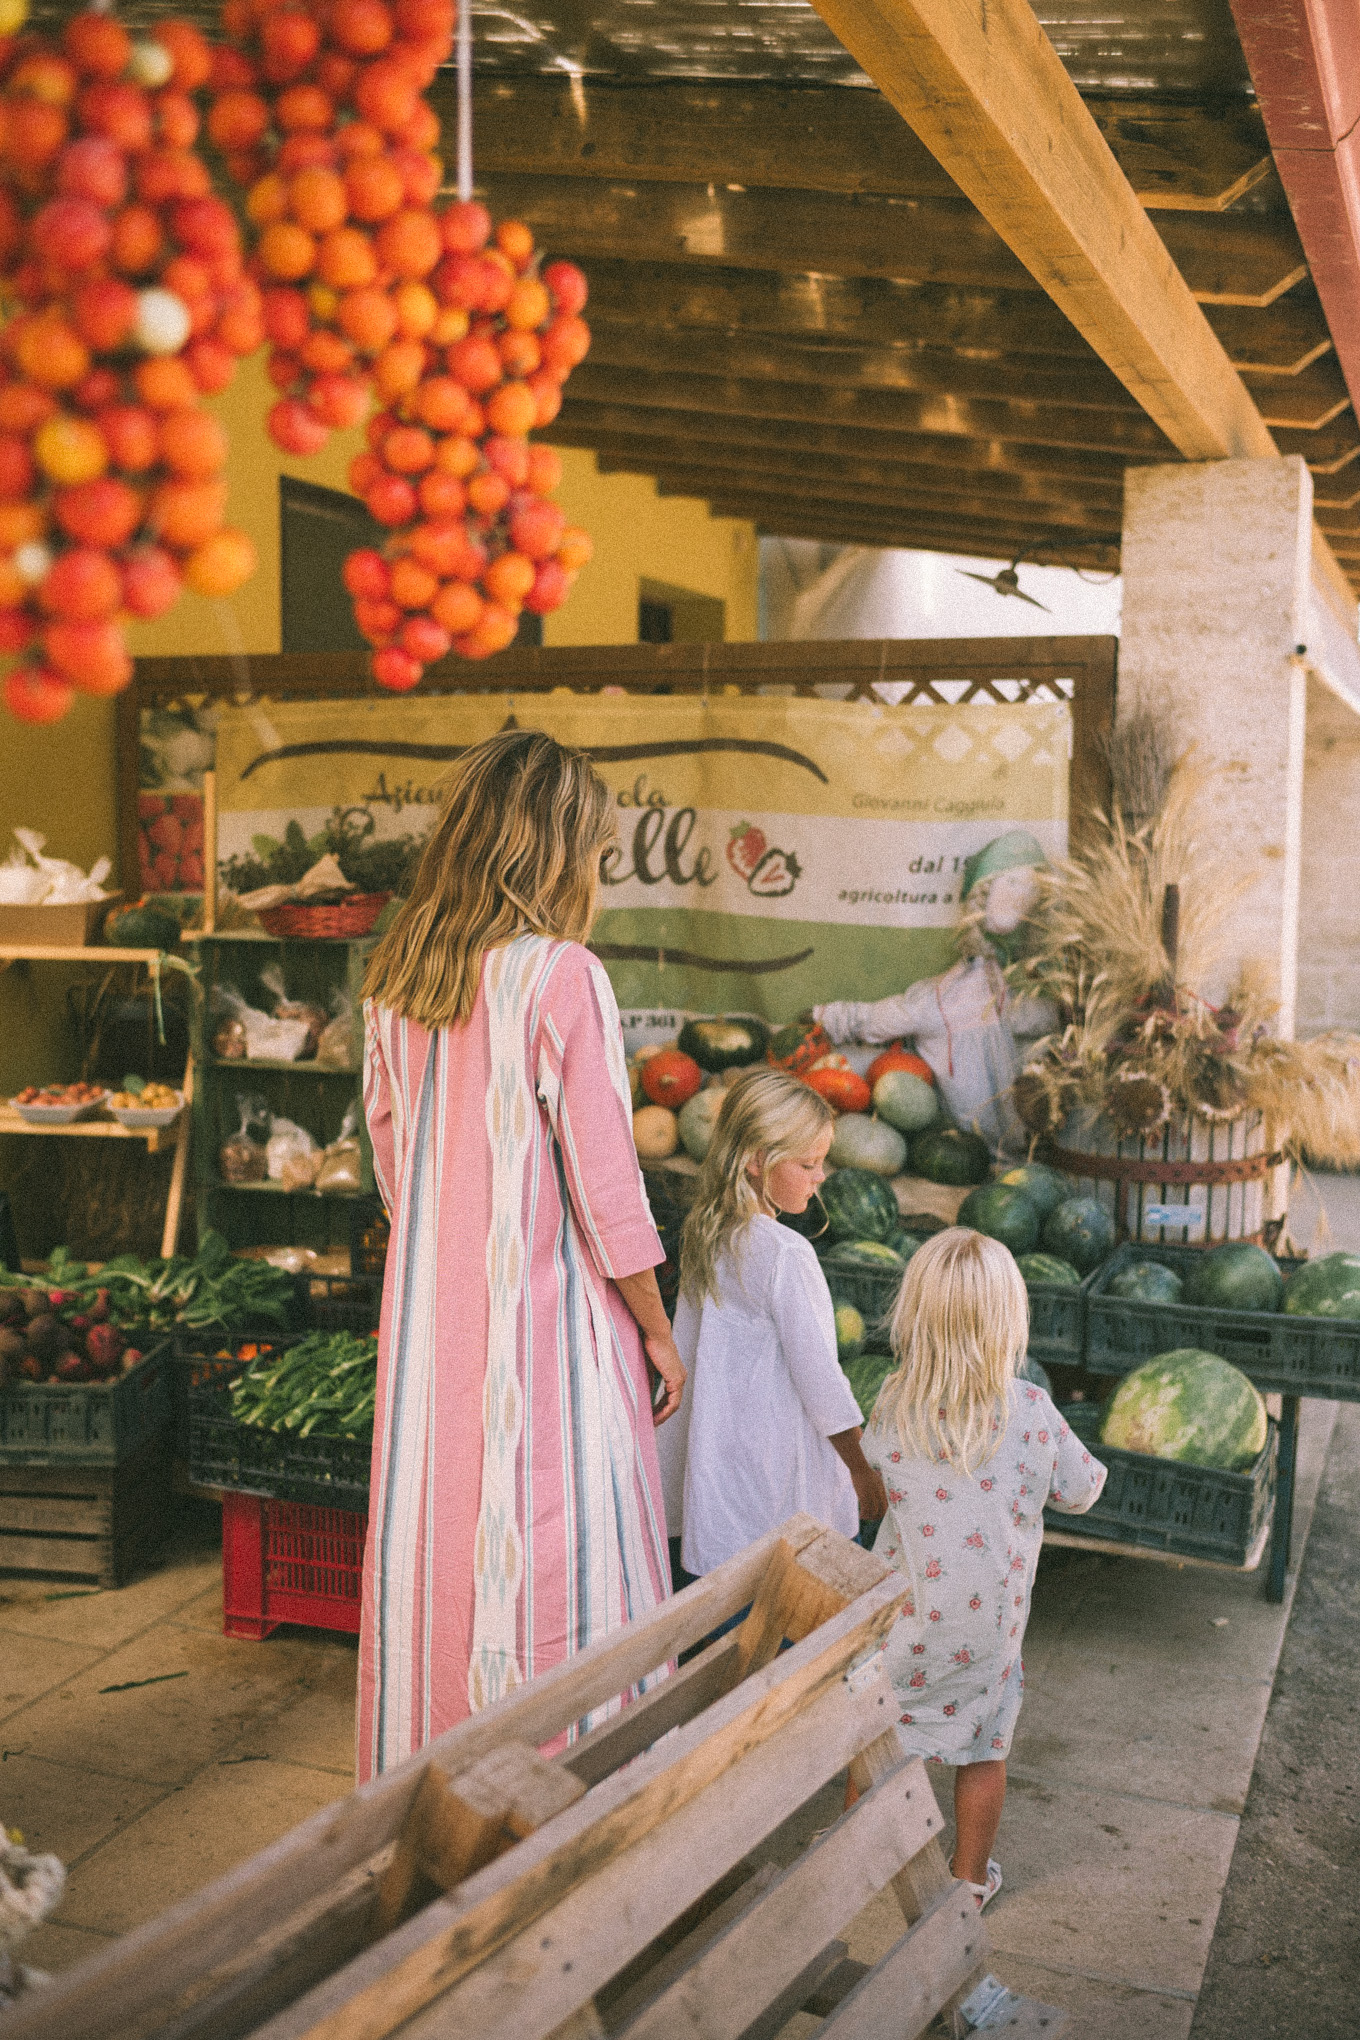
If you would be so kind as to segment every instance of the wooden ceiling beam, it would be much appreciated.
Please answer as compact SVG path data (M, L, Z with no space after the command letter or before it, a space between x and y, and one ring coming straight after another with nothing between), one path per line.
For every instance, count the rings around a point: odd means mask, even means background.
M675 328L804 339L839 340L863 346L930 345L987 357L1034 355L1090 362L1094 353L1054 304L1036 291L991 292L940 285L912 285L888 279L635 261L597 256L590 263L591 316L655 331ZM1330 336L1312 288L1305 283L1261 311L1223 306L1207 307L1208 320L1238 369L1284 376L1295 375L1332 350Z
M836 274L1020 291L1037 283L976 207L965 198L902 199L708 184L591 182L586 203L580 178L508 174L485 177L484 194L495 213L525 219L544 249L588 262L601 255L803 272L826 268ZM1266 308L1308 273L1289 214L1159 214L1156 228L1135 204L1134 213L1154 240L1159 233L1191 293L1209 303Z
M805 383L824 388L854 388L991 400L999 396L1063 408L1096 409L1137 415L1137 407L1123 386L1098 361L1052 362L1027 356L978 360L938 348L875 348L740 335L708 334L620 325L594 315L590 359L598 365L648 372L675 372ZM1309 403L1299 400L1287 422L1311 423ZM1350 400L1343 384L1328 417ZM1313 391L1312 410L1321 409L1322 392ZM1280 386L1293 394L1297 385L1292 381Z
M595 452L600 470L651 474L667 467L726 469L741 475L837 483L887 492L900 502L964 495L1002 510L1069 502L1100 510L1118 524L1122 512L1123 482L1119 474L1094 479L991 472L981 469L884 461L866 449L858 455L829 455L798 446L776 448L736 445L720 432L706 438L690 432L665 438L594 434L590 450Z
M808 424L835 424L870 431L916 432L1056 445L1153 460L1171 457L1164 440L1149 420L1135 413L1053 410L1046 405L922 396L898 392L872 392L699 375L647 373L596 366L588 358L572 375L573 396L602 403L628 403L647 408L784 420ZM1340 420L1324 430L1335 432Z
M1119 564L1119 547L1070 536L1048 544L1032 533L1017 533L998 527L958 524L944 518L885 518L852 505L775 503L737 496L712 500L708 505L711 515L754 523L761 535L811 538L822 542L932 551L982 558L1077 566L1117 573Z
M541 75L476 79L473 89L478 162L484 174L544 174L606 179L728 183L904 197L953 196L957 187L879 92L846 88L687 80L641 81ZM1269 175L1273 164L1257 108L1237 100L1208 107L1088 96L1085 103L1146 208L1221 212ZM448 133L457 124L452 80L441 76L430 95Z
M917 518L941 516L1043 538L1072 531L1105 543L1117 543L1121 527L1120 510L1057 502L1049 504L1004 503L954 492L910 493L892 488L859 486L846 480L809 475L800 479L737 468L719 460L710 465L666 464L649 470L661 495L680 495L705 499L736 496L792 502L826 502L859 506L891 516ZM638 472L634 466L610 461L601 463L602 472Z
M989 0L985 8L963 7L955 0L813 0L820 15L996 232L1187 459L1269 456L1277 450L1269 432L1173 259L1171 235L1159 236L1026 0ZM1195 224L1195 216L1165 214L1161 223Z
M1325 426L1311 432L1276 427L1275 436L1279 451L1284 454L1299 454L1315 475L1333 475L1348 467L1360 456L1360 432L1353 412L1342 413Z
M1316 432L1350 407L1350 394L1337 356L1333 352L1296 377L1285 378L1247 374L1244 378L1266 425Z
M754 417L719 409L709 412L654 408L613 391L597 400L583 397L574 375L561 413L547 433L553 443L591 449L602 440L617 440L630 446L688 438L722 445L864 459L879 463L943 468L953 472L1006 474L1019 477L1053 477L1066 485L1084 480L1119 480L1130 461L1122 455L981 437L968 438L942 433L868 430L818 419L799 421ZM1139 457L1138 465L1165 457L1156 453Z

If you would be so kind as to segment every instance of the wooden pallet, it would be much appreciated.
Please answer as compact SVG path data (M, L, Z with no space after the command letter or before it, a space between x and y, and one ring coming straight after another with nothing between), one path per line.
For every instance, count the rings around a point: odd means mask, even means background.
M133 1457L113 1467L81 1464L0 1465L0 1572L92 1580L102 1587L121 1587L135 1569L155 1553L167 1533L171 1487L169 1462L163 1440L153 1440Z
M359 2040L590 2040L665 2040L683 2032L714 2040L764 2040L806 2007L837 2040L911 2040L944 2011L955 2033L971 2030L959 2002L1007 2014L981 2022L1016 2034L1055 2035L1063 2015L982 1986L986 1933L968 1888L953 1880L937 1842L943 1824L920 1760L902 1758L880 1647L906 1596L903 1577L835 1533L800 1516L679 1596L452 1730L399 1769L321 1813L210 1888L61 1977L7 2024L7 2040ZM772 1833L848 1765L863 1794L856 1805L783 1866L757 1858ZM891 1886L909 1929L874 1967L848 1961L844 1931L872 1897ZM616 1698L670 1663L671 1670L621 1709Z

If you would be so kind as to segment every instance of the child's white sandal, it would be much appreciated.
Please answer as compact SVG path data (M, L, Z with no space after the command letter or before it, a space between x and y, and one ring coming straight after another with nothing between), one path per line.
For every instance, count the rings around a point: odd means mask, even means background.
M989 1859L987 1867L987 1880L985 1884L974 1883L964 1879L977 1902L979 1911L984 1910L1001 1889L1003 1881L1001 1867L995 1859Z

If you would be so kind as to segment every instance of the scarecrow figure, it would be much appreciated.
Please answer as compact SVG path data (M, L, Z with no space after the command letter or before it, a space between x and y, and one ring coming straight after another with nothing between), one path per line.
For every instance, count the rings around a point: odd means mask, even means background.
M1012 1091L1026 1054L1021 1045L1050 1032L1057 1023L1056 1011L1048 1001L1015 996L1006 985L1001 965L1013 961L1022 946L1024 922L1040 898L1036 869L1047 862L1040 844L1025 830L1012 830L994 839L965 863L962 894L966 910L960 933L961 959L942 975L917 981L902 993L873 1002L836 1002L814 1008L814 1016L833 1042L885 1043L907 1035L934 1073L943 1103L960 1127L978 1132L998 1156L1025 1154L1029 1138L1014 1109Z

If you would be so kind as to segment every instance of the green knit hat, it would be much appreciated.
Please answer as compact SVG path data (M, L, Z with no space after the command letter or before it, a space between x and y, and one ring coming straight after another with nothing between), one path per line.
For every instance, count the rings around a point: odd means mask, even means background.
M965 899L979 881L1006 869L1044 866L1048 862L1045 851L1031 833L1022 829L1013 829L993 839L979 851L965 861L961 899Z

